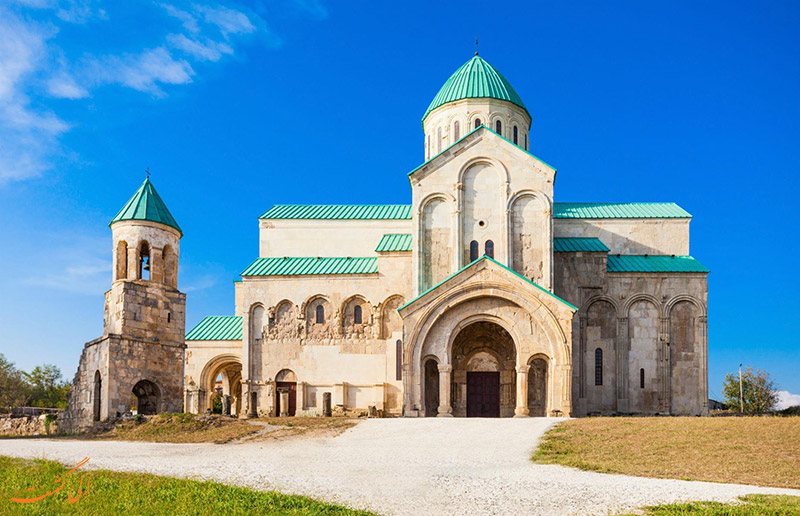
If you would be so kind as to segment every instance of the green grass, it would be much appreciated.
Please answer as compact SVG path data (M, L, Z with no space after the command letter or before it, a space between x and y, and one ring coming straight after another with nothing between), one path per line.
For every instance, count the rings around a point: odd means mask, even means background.
M800 515L800 497L771 495L749 495L740 498L741 503L727 504L716 502L694 502L654 506L644 508L644 515L650 516L779 516Z
M147 474L78 469L64 477L64 489L39 501L25 504L13 502L9 498L31 498L41 495L58 487L54 482L57 475L63 475L70 469L56 462L43 460L25 460L0 456L0 514L43 515L61 514L100 515L116 514L139 515L198 515L217 514L234 515L247 514L270 515L369 515L369 513L328 504L300 496L258 491L225 485L214 482L178 479ZM73 504L68 501L68 494L75 498L82 477L85 488L87 477L92 480L85 496ZM26 491L33 485L34 491Z

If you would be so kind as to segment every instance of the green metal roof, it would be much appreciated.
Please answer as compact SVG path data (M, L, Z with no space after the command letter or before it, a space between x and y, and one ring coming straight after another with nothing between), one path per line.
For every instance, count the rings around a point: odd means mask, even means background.
M476 55L456 70L444 84L432 101L422 118L423 123L431 111L445 104L468 98L491 98L510 102L522 108L530 116L522 100L506 78L491 65L479 56Z
M128 220L143 220L160 223L175 228L182 234L182 231L151 183L148 177L139 188L112 220L109 225L113 224L116 222Z
M378 252L391 252L412 251L412 234L385 234L381 239L375 251Z
M698 261L691 256L683 255L612 255L608 255L607 268L607 272L678 272L709 273L710 271Z
M556 252L608 252L610 249L597 238L553 238L553 250Z
M263 219L299 219L346 220L406 220L411 219L411 205L343 205L339 204L323 205L280 205L275 205L258 218Z
M331 275L354 274L373 274L378 272L378 266L377 257L262 257L255 260L240 274L244 276L269 276L292 275Z
M202 340L242 340L242 316L208 316L203 319L190 331L185 335L185 340L195 341Z
M529 283L543 292L577 311L578 308L551 292L522 275L490 257L484 255L482 256L446 278L435 285L426 290L410 301L397 309L398 311L408 306L437 288L451 279L457 276L473 265L483 260L487 260L494 263L507 271Z
M600 219L611 218L691 218L690 214L674 203L669 202L619 203L586 203L558 202L554 205L554 218Z

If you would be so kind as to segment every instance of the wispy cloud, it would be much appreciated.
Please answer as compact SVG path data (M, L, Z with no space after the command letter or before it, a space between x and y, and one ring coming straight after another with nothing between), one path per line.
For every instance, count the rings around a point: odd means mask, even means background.
M0 8L0 185L10 180L22 179L38 175L50 167L50 159L57 150L58 137L68 129L68 124L46 109L32 106L31 100L26 91L25 85L33 77L45 59L47 41L55 35L55 30L47 26L24 21L13 13Z
M192 77L195 73L191 66L186 60L174 58L168 50L163 47L152 48L137 54L130 54L119 56L108 56L95 60L92 67L93 71L92 78L98 84L120 84L139 91L149 92L162 97L164 93L160 86L186 84L192 82Z
M167 96L170 87L189 84L195 80L201 63L214 63L234 54L246 37L261 34L262 42L274 47L279 40L268 29L265 21L254 12L208 3L182 3L179 7L171 3L147 4L143 6L179 22L169 30L153 35L153 44L115 54L82 50L80 55L69 55L59 43L59 29L66 24L120 23L107 15L99 0L9 0L0 10L0 186L9 181L35 177L52 168L55 159L68 153L61 147L60 138L72 126L46 105L49 98L78 100L90 97L95 89L109 86L126 87L158 98Z
M78 294L95 295L106 291L110 287L112 266L111 255L108 249L108 238L92 237L84 235L72 235L68 238L55 235L41 235L49 241L49 251L47 255L35 258L25 264L18 264L23 273L22 282L27 285L70 292ZM36 263L44 259L47 263Z
M779 411L789 407L796 406L800 406L800 394L794 394L788 391L778 391L778 396L779 400L776 407Z

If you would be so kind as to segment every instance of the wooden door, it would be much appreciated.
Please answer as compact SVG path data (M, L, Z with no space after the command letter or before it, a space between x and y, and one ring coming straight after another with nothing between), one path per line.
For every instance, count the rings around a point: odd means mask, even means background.
M278 391L282 388L289 388L289 405L288 412L289 416L295 416L296 412L296 382L276 382L276 387ZM276 403L276 415L280 417L280 392L278 392Z
M467 372L467 417L499 417L500 413L500 372Z

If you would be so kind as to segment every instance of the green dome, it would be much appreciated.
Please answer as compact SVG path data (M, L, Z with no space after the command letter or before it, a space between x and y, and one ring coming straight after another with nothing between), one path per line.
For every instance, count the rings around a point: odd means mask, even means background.
M109 225L122 221L131 220L144 220L158 223L175 228L182 234L181 230L177 223L156 191L148 177L140 187L112 220Z
M431 111L447 103L469 98L491 98L510 102L520 107L530 116L522 100L506 78L477 54L463 65L448 79L434 98L422 118L423 122Z

